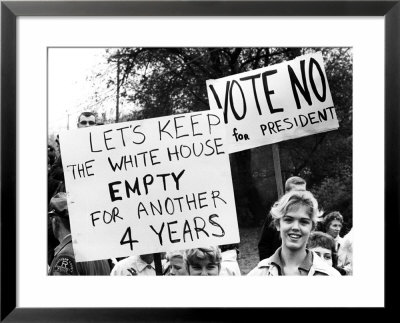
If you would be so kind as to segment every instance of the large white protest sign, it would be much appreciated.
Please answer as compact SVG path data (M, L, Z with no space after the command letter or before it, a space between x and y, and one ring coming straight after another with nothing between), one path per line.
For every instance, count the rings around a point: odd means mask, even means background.
M210 109L223 109L226 126L228 150L231 153L273 143L337 129L339 126L330 91L321 53L317 53L302 56L290 61L214 80L206 81Z
M68 200L73 246L77 261L86 261L191 248L203 246L227 244L239 242L239 236L229 160L225 144L225 133L222 111L205 111L201 112L78 129L73 131L66 131L60 134L60 141Z

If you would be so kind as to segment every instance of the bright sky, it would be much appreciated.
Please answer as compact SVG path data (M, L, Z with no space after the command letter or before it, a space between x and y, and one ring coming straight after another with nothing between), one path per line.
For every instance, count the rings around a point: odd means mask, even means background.
M50 48L48 58L48 120L49 136L53 133L57 134L60 130L67 129L69 115L69 129L76 129L77 118L82 111L96 111L100 114L105 111L108 117L115 112L116 100L116 93L115 88L108 88L105 79L93 78L98 73L108 71L109 75L116 77L116 67L111 64L107 64L105 56L105 48ZM120 100L120 104L119 109L122 114L133 108L132 103L128 106L124 105L124 100ZM109 97L100 104L95 104L94 95L97 89L99 98Z
M78 112L82 109L82 105L93 92L93 88L90 81L85 78L92 74L93 69L103 60L102 56L106 50L102 48L50 48L48 58L48 119L49 135L53 132L58 132L63 129L67 129L68 119L68 114L70 114L69 121L70 129L75 129Z

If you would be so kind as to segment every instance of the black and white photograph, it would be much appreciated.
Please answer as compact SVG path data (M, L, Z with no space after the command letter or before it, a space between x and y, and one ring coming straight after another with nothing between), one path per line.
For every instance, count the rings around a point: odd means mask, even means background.
M240 276L253 275L345 276L353 273L352 154L352 108L353 60L351 47L297 48L240 48L172 47L84 48L48 48L48 275L107 275L134 276L167 275Z
M322 308L325 318L341 309L390 308L389 292L397 280L392 261L397 245L398 192L399 30L400 4L396 1L250 1L169 1L31 1L2 1L1 12L1 134L2 138L1 211L1 321L98 322L237 321L243 309L247 321L308 308Z

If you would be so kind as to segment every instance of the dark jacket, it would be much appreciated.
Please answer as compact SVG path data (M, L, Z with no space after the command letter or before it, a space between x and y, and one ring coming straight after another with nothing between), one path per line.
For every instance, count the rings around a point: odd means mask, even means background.
M281 242L279 233L273 225L271 217L267 216L263 225L258 245L259 255L260 261L269 257L273 255L277 249L281 246Z
M49 275L96 275L94 276L103 275L110 275L110 267L107 260L103 260L84 262L76 262L74 253L72 245L72 240L71 235L67 235L60 244L56 248L54 252L54 258L50 266Z

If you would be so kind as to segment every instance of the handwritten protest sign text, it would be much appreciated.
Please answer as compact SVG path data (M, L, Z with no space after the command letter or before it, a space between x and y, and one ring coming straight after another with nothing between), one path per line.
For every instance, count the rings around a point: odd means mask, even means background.
M74 249L77 261L86 261L139 254L161 252L176 249L185 249L202 246L227 244L238 242L239 238L229 161L225 145L225 134L222 111L206 111L194 113L93 127L64 132L60 136Z
M224 121L227 126L227 137L229 153L286 140L335 129L339 127L323 64L323 59L320 53L301 56L294 60L247 72L241 73L215 80L207 80L207 86L210 108L223 110Z

